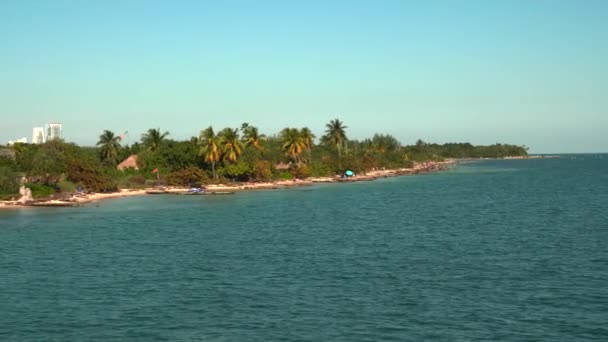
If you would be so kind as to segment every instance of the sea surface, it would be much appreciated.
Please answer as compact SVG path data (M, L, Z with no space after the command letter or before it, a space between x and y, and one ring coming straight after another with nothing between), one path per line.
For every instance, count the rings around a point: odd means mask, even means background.
M247 192L229 196L150 196L110 200L80 208L5 210L0 212L0 341L569 341L608 341L608 155L575 155L554 159L484 161L463 163L447 172L349 184L330 184L284 190Z

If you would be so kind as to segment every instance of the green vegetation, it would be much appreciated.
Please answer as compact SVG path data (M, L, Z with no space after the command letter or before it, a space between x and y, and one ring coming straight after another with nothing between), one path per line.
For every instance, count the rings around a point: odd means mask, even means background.
M316 138L308 127L299 128L287 127L275 135L268 136L260 133L257 127L244 123L238 128L225 128L217 132L210 126L202 130L198 136L182 141L170 139L169 134L158 129L150 129L142 135L140 143L122 146L120 137L107 129L102 132L96 147L82 147L72 143L55 140L40 145L18 144L0 149L0 198L7 198L18 193L20 178L25 177L35 197L45 197L57 192L72 192L79 187L86 191L101 192L115 191L119 188L141 188L155 183L158 177L163 184L181 186L198 186L212 182L241 181L263 181L336 175L349 169L359 173L376 168L393 168L412 167L414 162L439 161L445 158L500 158L508 156L527 156L527 148L520 146L497 144L489 146L474 146L468 143L433 144L418 140L414 145L404 146L390 134L376 134L370 138L362 140L350 140L347 136L347 126L337 118L327 123L325 133L315 145ZM121 171L116 168L117 164L131 155L138 155L137 170L130 168Z
M26 183L25 186L31 189L32 193L32 197L37 198L45 198L50 196L54 194L56 191L55 187L46 184L32 183Z
M0 199L9 199L19 192L19 184L17 180L17 176L15 172L11 168L7 166L0 166Z

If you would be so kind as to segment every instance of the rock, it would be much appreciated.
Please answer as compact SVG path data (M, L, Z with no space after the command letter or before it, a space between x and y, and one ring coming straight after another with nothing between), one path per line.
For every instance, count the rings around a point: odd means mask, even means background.
M22 204L33 201L33 199L31 189L27 188L26 187L22 185L20 188L19 192L21 196L17 201L17 203Z

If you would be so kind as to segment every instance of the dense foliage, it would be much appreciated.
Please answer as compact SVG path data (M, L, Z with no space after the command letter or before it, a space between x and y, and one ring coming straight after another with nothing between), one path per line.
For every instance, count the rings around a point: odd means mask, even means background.
M211 126L203 129L199 135L188 140L180 141L170 139L169 134L158 129L151 129L141 136L141 142L130 145L121 145L123 137L105 129L101 134L96 147L83 147L57 140L38 145L20 143L0 149L0 197L17 193L21 177L26 177L29 186L35 189L35 194L48 195L53 192L72 191L77 188L95 192L115 191L120 187L140 187L157 183L182 186L199 186L211 182L242 181L264 181L334 175L349 169L360 173L376 168L393 168L410 167L416 162L449 158L500 158L508 156L527 156L527 149L522 146L499 144L488 146L476 146L466 143L433 144L418 140L414 145L404 146L393 136L386 134L376 134L370 138L362 140L350 140L347 136L347 126L336 118L325 126L325 133L315 145L316 138L309 128L287 127L276 135L267 136L260 133L257 127L245 123L239 128L225 128L216 132ZM138 155L137 169L117 170L117 164L131 155Z

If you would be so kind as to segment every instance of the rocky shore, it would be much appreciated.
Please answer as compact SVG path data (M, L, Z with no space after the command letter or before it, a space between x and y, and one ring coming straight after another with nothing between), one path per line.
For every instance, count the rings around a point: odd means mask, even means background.
M381 178L393 177L435 172L446 170L457 162L456 160L448 160L443 162L432 162L416 163L413 168L375 170L359 175L355 175L351 177L322 177L271 182L253 182L233 184L224 184L210 185L206 186L206 190L210 192L226 192L250 190L281 189L297 186L303 186L312 185L316 183L336 183L366 181L372 181ZM45 200L19 201L0 201L0 209L32 207L75 207L84 205L84 204L106 199L144 195L148 194L149 189L121 189L119 192L109 193L72 194L59 199ZM188 188L174 187L168 187L163 189L165 193L171 194L175 194L187 192Z

